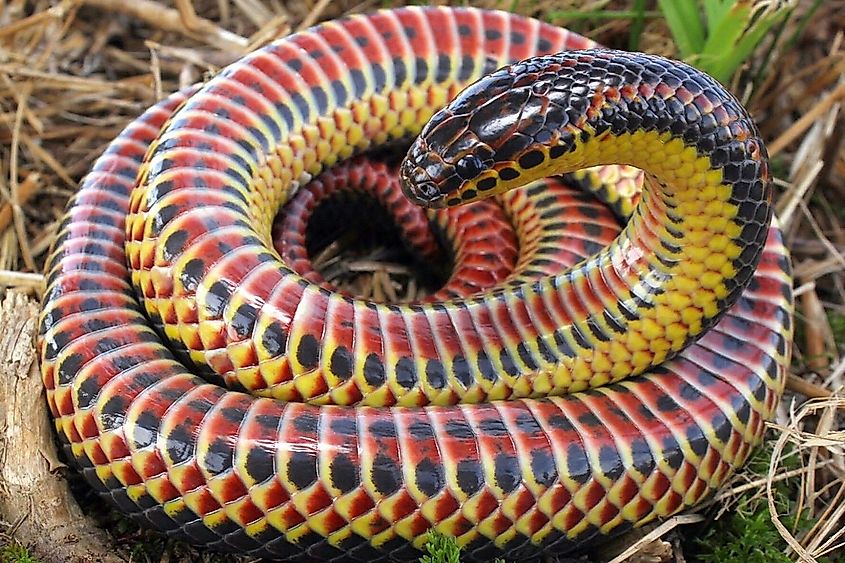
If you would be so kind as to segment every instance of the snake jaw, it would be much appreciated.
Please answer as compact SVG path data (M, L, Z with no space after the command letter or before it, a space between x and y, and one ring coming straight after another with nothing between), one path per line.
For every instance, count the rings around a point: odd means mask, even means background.
M438 208L445 207L446 196L439 190L436 183L427 172L424 166L411 157L406 157L402 162L399 169L400 183L403 192L414 204L432 208ZM414 144L425 142L418 139Z

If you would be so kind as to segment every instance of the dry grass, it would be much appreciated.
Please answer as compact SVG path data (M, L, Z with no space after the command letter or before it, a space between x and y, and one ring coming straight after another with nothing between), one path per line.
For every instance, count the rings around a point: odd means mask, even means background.
M66 201L96 157L128 121L165 94L203 78L275 36L343 13L377 7L378 1L351 2L260 0L76 0L46 1L0 0L0 267L0 285L20 287L38 294L43 280L39 272ZM778 531L788 544L786 556L797 561L813 561L840 548L845 540L845 394L845 277L845 207L840 198L845 198L845 109L845 0L804 1L772 42L737 77L732 87L753 111L768 142L778 180L777 205L793 255L796 278L798 328L789 388L772 429L773 451L767 471L742 473L710 505L728 508L754 491L768 504ZM393 299L418 295L408 273L371 255L344 264L343 274L355 273L349 287L358 293ZM629 8L631 2L598 0L556 2L543 0L532 2L471 2L490 7L504 7L546 18L563 9ZM610 46L627 46L631 22L622 18L573 21L574 28ZM640 49L672 55L672 43L659 18L646 19L639 43ZM776 500L776 485L786 479L801 480L785 514ZM319 258L325 265L339 262L339 246ZM633 551L655 548L649 537L634 545ZM684 559L675 541L668 544L677 561ZM815 523L802 527L785 523L800 521Z

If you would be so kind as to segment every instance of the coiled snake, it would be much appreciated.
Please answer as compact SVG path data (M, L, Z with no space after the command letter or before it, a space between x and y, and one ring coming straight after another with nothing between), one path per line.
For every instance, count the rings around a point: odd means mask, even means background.
M48 263L40 342L43 377L60 439L88 482L138 522L215 549L293 560L377 561L414 558L432 528L456 537L469 561L561 554L695 504L726 480L759 440L781 392L791 347L791 285L788 258L776 227L769 227L771 190L765 151L752 122L734 98L702 72L658 57L610 51L582 51L595 45L571 32L505 13L458 8L403 8L332 21L275 42L230 66L188 98L181 92L150 109L110 144L70 204ZM599 253L564 271L559 263L578 260L562 237L565 219L585 226L602 213L552 179L496 197L516 235L506 245L494 233L477 237L475 247L522 249L513 266L477 283L450 282L453 292L421 304L380 304L349 298L293 271L272 248L271 226L276 212L310 177L357 153L414 135L431 118L399 170L409 199L433 207L470 202L546 176L598 165L631 164L646 171L641 203L612 182L600 183L596 191L630 219L622 234ZM455 245L488 223L484 203L452 225ZM548 53L558 53L505 67L459 93L464 87L505 64ZM583 178L623 174L622 169L607 168L580 173ZM600 217L582 231L607 237ZM357 163L336 174L355 175Z

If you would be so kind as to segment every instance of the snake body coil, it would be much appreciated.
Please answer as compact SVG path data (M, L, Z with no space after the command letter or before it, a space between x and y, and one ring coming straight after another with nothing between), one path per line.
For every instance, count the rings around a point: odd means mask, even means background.
M606 51L566 51L594 47L584 38L534 20L474 9L403 8L329 22L278 41L229 67L195 93L177 94L146 112L110 145L69 206L50 259L40 338L42 371L59 437L91 485L138 521L211 548L293 560L382 561L414 558L432 527L457 538L468 559L484 561L495 555L522 559L570 552L597 538L674 513L703 499L745 460L777 403L789 357L792 301L788 259L776 227L770 227L770 188L764 147L743 108L716 83L691 68L655 57ZM634 212L622 235L599 253L564 272L561 242L563 187L551 179L497 197L516 230L516 264L476 283L458 263L456 277L433 302L389 305L357 300L330 290L295 260L285 264L272 246L272 218L310 177L358 152L417 134L436 111L481 75L521 59L557 52L500 70L464 91L424 129L400 170L410 199L436 206L468 202L546 175L602 164L633 164L646 171L642 201L605 183L599 190L619 211ZM485 227L462 221L456 244ZM575 203L573 218L597 213Z

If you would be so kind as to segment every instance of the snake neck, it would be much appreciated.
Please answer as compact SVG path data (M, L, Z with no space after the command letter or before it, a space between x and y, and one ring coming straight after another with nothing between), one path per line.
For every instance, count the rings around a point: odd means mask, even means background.
M571 347L571 362L562 379L573 378L576 388L587 377L592 385L636 374L669 358L713 325L738 297L752 275L760 255L771 216L771 190L765 148L749 116L732 95L711 78L689 66L653 56L612 51L582 51L534 58L498 71L462 92L447 108L435 115L412 147L401 168L406 192L416 202L436 207L457 205L501 193L536 179L600 165L625 164L645 170L644 192L625 229L612 245L576 267L528 292L543 295L550 309L558 310L558 329L549 335Z

